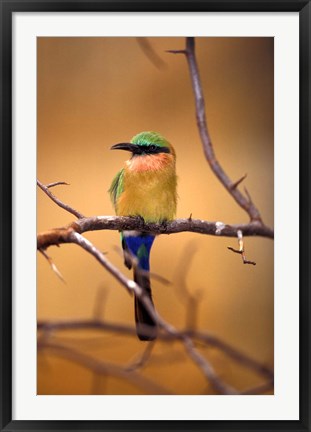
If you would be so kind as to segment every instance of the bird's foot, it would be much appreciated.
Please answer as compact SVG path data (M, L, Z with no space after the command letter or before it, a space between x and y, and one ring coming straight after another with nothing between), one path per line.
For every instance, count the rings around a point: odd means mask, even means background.
M161 230L161 231L166 232L167 228L168 222L167 220L163 220L159 223Z
M146 225L145 224L145 221L143 217L139 215L136 215L135 218L139 221L139 225L142 226Z

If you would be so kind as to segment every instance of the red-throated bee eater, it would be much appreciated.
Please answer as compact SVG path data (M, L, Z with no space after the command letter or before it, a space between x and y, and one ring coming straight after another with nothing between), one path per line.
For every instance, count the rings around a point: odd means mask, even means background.
M174 148L163 136L155 132L141 132L132 138L129 143L121 143L113 145L110 149L119 149L128 151L132 153L130 159L126 161L123 169L119 171L114 178L109 191L117 216L140 216L146 222L162 222L171 220L175 217L177 197L176 187L177 181L175 166L176 158ZM125 265L129 268L134 268L134 281L138 283L152 302L152 297L149 273L149 255L155 237L153 234L135 231L122 231L121 236ZM139 299L135 296L135 313L136 329L138 338L145 341L154 340L157 335L157 324Z

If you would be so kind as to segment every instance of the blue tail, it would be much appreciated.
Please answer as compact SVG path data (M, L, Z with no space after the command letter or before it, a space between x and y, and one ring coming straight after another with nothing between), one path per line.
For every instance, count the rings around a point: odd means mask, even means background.
M132 235L128 233L122 233L122 245L124 250L125 262L128 268L134 267L134 281L143 289L145 294L150 300L153 305L151 288L149 274L149 268L150 270L149 261L150 251L155 237L153 235L141 233L136 235ZM136 329L137 335L140 340L146 341L155 340L157 333L157 324L140 300L135 295L135 313ZM137 265L133 265L133 261L130 256L137 258Z

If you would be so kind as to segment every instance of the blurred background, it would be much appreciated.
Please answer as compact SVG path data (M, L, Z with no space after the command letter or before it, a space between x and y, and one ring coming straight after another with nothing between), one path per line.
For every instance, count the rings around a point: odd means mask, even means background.
M113 177L129 155L125 152L113 152L109 150L113 144L130 140L133 135L145 130L161 132L174 146L177 154L178 193L177 218L190 217L231 224L248 222L248 216L234 201L212 173L204 157L195 119L194 102L185 56L166 53L168 49L184 49L185 38L148 38L155 53L146 50L146 40L133 38L37 38L37 76L38 126L37 135L38 179L45 184L63 180L71 185L53 188L52 193L87 216L114 214L108 191ZM257 266L243 265L241 258L228 250L227 246L238 247L237 240L189 233L157 237L151 253L151 270L171 281L170 286L153 279L153 294L156 307L162 317L179 329L190 326L212 333L266 365L273 367L273 240L259 238L245 238L247 258L256 262ZM239 186L241 191L246 186L265 223L273 228L273 114L274 110L273 99L273 38L196 38L196 51L206 102L207 121L217 157L230 178L235 181L247 173L247 179ZM91 319L94 315L113 323L134 324L133 298L91 256L75 245L61 245L47 250L65 280L65 284L58 278L42 255L38 253L37 296L37 319L47 321ZM38 394L145 394L153 391L110 374L96 374L88 368L47 350L38 352ZM139 372L175 394L214 394L213 390L200 371L189 359L180 344L156 342L146 366ZM80 330L57 332L53 336L58 342L94 359L123 367L133 363L147 346L135 338L106 332ZM224 381L243 390L261 383L262 379L212 348L204 348L203 352ZM37 195L37 232L66 225L75 218L55 204L39 189ZM132 273L123 266L118 232L105 230L85 234L114 264L130 277ZM189 304L189 295L197 300Z

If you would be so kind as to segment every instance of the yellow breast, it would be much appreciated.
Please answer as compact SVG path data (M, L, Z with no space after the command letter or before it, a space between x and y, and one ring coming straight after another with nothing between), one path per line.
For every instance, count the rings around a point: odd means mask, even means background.
M126 162L124 173L124 191L119 197L116 208L117 215L122 216L142 216L146 222L159 222L165 220L172 220L175 216L177 199L176 186L177 180L175 172L175 159L173 155L169 154L152 155L137 156Z

